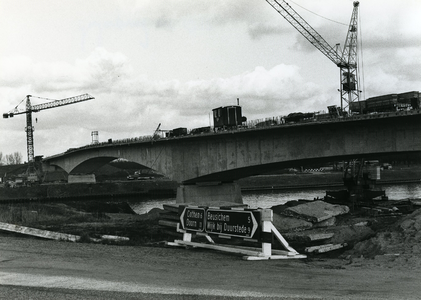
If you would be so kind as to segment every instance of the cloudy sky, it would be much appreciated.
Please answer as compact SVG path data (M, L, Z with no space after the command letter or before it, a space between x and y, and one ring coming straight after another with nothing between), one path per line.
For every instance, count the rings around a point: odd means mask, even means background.
M280 15L264 0L60 0L0 0L0 112L5 113L14 108L27 94L53 99L60 99L86 93L95 96L94 100L38 112L33 115L35 126L34 138L36 155L48 156L91 143L91 131L99 131L99 141L151 135L160 122L162 129L209 126L211 109L221 106L235 105L238 97L248 120L283 115L298 111L304 112L325 110L327 105L339 104L339 68L310 44ZM421 0L360 0L360 20L362 53L360 57L363 98L384 94L421 90ZM333 46L337 43L344 44L353 6L350 0L295 0L288 3ZM26 158L25 115L19 115L12 118L0 120L0 151L4 155L19 151ZM32 97L33 105L47 101Z

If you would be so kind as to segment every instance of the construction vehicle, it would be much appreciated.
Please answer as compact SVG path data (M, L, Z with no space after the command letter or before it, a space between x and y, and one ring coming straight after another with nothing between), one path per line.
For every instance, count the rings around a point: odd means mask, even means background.
M335 48L329 45L318 32L311 27L286 1L272 0L265 0L311 43L336 65L340 68L340 79L341 109L344 111L348 110L349 104L359 100L359 85L357 65L358 64L357 57L358 13L359 1L353 2L353 10L348 30L344 47L342 53L340 53L340 48L338 43Z
M153 140L157 140L161 138L169 137L172 131L170 130L161 129L161 123L159 123L159 124L154 132L152 136Z
M40 176L39 171L35 164L34 147L34 128L32 120L32 113L47 109L68 105L80 102L90 100L95 98L88 94L83 94L81 95L72 97L58 100L27 95L16 107L7 113L3 113L3 118L10 118L20 114L26 114L26 125L25 129L26 133L27 141L28 168L25 176L28 182L34 182L39 181ZM31 97L46 100L53 102L50 102L34 105L31 104ZM18 109L19 105L25 101L26 98L26 102L25 109Z
M161 123L159 123L159 124L154 132L152 137L154 138L152 139L159 139L160 137L160 131Z
M380 179L380 170L381 168L379 162L376 160L367 161L362 158L349 161L344 166L343 180L346 190L340 190L326 191L325 201L336 203L350 203L353 205L366 204L374 201L375 197L383 200L387 200L388 198L385 193L385 191L376 186L376 181Z

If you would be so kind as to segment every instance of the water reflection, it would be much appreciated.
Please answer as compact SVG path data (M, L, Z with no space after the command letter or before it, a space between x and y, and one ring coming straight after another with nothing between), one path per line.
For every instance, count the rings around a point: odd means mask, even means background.
M242 192L243 202L247 204L253 208L269 208L276 205L283 204L291 200L305 199L306 200L313 200L316 198L323 198L327 189L315 189L299 190L296 189L292 190L282 190L268 191L264 191Z
M273 206L286 203L288 201L301 199L312 200L316 198L323 198L326 190L325 188L314 189L298 190L299 189L289 190L261 191L254 191L252 192L246 191L242 193L243 197L243 202L253 208L269 208ZM410 198L412 199L421 198L421 183L410 183L412 184L388 185L384 185L383 188L390 200L398 200ZM147 213L149 211L154 208L163 208L163 204L172 204L176 202L176 198L161 198L159 199L146 199L138 200L130 199L129 202L134 211L139 214Z
M395 185L384 185L383 188L386 192L386 195L392 200L397 200L410 198L412 199L417 198L421 198L421 184L419 183L411 183L413 184Z

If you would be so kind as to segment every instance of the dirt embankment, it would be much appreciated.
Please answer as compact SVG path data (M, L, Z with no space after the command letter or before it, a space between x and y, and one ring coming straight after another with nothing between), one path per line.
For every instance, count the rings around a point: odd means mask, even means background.
M352 264L357 265L362 264L380 267L385 267L403 270L419 270L421 267L421 208L412 213L399 219L394 223L389 226L386 226L378 230L374 236L366 240L361 241L355 245L352 249L345 253L342 257L349 259Z
M306 247L311 245L305 239L300 241L300 233L304 238L307 233L334 233L333 237L325 243L347 243L345 248L324 254L309 254L309 260L324 258L339 258L340 264L356 266L363 265L371 265L379 267L391 267L400 269L421 267L421 209L416 210L410 214L397 214L378 216L369 216L358 211L353 211L335 217L327 222L317 222L308 226L309 221L299 220L295 223L281 211L293 204L288 204L283 207L274 207L274 224L294 248L303 254ZM90 238L97 238L103 235L116 235L130 238L129 242L119 243L123 245L162 245L162 241L171 241L179 237L175 232L163 227L158 224L162 210L157 208L144 215L136 215L127 203L118 203L99 201L70 201L61 203L28 203L6 204L1 205L0 222L4 222L53 231L78 235L82 237L81 241L89 242ZM2 235L10 235L3 232Z
M82 236L84 241L103 235L113 235L129 237L130 241L124 245L155 245L162 241L174 240L175 231L170 232L158 224L161 210L156 208L143 215L136 215L126 203L101 201L63 201L52 203L45 203L38 201L33 201L29 203L1 203L0 222L9 223ZM336 233L333 242L338 243L346 242L349 246L328 255L342 259L342 263L357 266L362 263L395 268L414 268L421 266L421 210L417 209L410 214L383 216L368 216L355 211L335 218L335 222L323 224L322 230ZM253 177L240 181L240 186L269 186L281 183L285 186L294 184L298 185L303 182L314 184L341 182L341 174L331 173L313 175L306 174L301 176L293 174L277 176L263 176ZM389 178L408 179L419 176L419 171L412 171L408 174L402 170L387 170L382 173L389 175L381 177L385 180ZM274 223L279 222L278 208L274 209ZM298 250L304 249L304 245L291 241ZM304 230L310 228L292 228L291 232ZM149 188L155 187L160 188L152 182L148 182ZM280 229L281 233L285 233L289 231ZM289 227L292 222L287 221Z
M91 238L97 238L103 235L113 235L126 237L130 238L130 242L124 244L136 245L153 243L168 238L163 229L158 225L159 213L160 209L152 209L149 213L142 215L137 215L126 202L107 202L102 200L100 201L69 201L57 203L47 203L37 202L0 204L0 222L13 224L45 230L70 234L81 236L83 241L87 242Z

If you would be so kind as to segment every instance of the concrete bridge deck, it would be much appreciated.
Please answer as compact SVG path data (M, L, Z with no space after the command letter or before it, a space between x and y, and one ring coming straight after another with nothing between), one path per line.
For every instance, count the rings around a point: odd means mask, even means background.
M91 173L99 167L117 158L123 158L154 169L185 185L232 182L238 179L268 172L291 166L363 157L368 158L378 158L385 155L416 152L421 151L421 110L357 116L323 121L280 125L261 128L247 128L236 130L155 140L144 140L121 142L115 142L108 144L86 146L44 159L47 163L61 167L70 174Z

